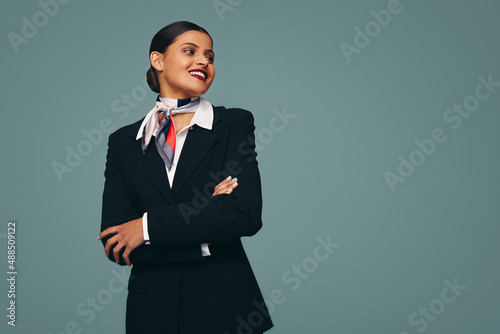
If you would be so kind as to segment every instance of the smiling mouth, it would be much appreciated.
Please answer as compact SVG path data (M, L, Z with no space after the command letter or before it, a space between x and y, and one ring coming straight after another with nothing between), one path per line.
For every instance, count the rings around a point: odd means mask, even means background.
M206 74L200 71L190 71L189 73L194 77L200 80L205 81L206 79Z

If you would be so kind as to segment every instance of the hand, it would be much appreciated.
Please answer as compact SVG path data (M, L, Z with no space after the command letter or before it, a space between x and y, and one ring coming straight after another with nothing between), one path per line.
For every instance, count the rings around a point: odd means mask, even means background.
M116 234L109 239L108 239L105 245L105 252L108 257L110 250L114 245L113 253L116 263L120 263L120 251L125 248L124 252L122 256L126 263L130 266L131 264L129 257L130 253L136 248L144 243L142 217L141 218L108 228L100 233L98 237L99 240L109 235Z
M221 182L215 187L214 192L212 196L218 195L221 194L230 194L234 188L238 186L237 179L237 178L232 179L231 176L229 176Z

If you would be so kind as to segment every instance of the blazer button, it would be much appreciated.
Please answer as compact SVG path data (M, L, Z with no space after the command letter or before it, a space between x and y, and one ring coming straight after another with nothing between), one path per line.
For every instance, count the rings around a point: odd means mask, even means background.
M178 278L180 274L178 271L176 272L174 272L172 276L174 278Z

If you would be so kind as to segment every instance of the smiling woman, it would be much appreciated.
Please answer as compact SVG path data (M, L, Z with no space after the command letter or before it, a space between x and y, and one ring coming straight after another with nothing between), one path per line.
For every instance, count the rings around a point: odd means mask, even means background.
M126 322L126 334L149 333L205 333L210 334L251 332L255 334L263 333L274 326L241 242L241 237L254 235L261 228L262 199L260 177L255 151L254 120L250 111L236 108L215 107L201 96L207 92L215 78L213 40L206 30L191 22L179 21L164 27L153 38L149 52L150 68L146 73L149 87L158 94L154 108L137 122L119 129L109 136L104 189L100 239L109 259L121 265L133 265L128 287ZM210 189L203 199L197 189Z
M215 76L214 59L215 55L212 49L213 41L206 31L194 30L185 31L170 42L170 38L165 38L166 36L171 37L172 31L167 26L156 34L151 44L150 51L150 56L151 66L148 72L148 81L152 90L164 96L168 96L177 99L185 99L195 96L203 95L210 87ZM202 82L193 82L191 78L195 78ZM165 50L164 44L169 44L168 49Z

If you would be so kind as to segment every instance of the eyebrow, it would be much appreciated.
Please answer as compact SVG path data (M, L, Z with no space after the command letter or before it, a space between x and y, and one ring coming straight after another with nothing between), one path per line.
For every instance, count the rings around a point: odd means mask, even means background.
M193 43L188 42L181 45L182 46L187 45L185 44L191 45L197 48L199 48L199 46ZM212 49L208 49L205 51L208 51L215 55L215 53Z

